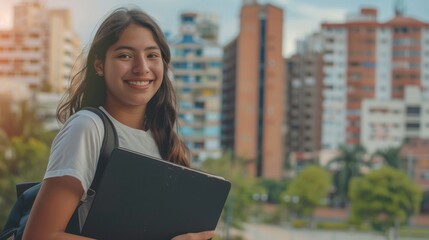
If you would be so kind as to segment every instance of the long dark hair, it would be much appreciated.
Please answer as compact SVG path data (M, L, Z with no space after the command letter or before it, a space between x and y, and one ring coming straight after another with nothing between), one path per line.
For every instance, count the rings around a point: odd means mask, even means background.
M140 9L133 9L119 8L112 12L102 23L95 35L87 56L85 66L72 78L70 87L65 98L60 105L57 111L57 117L62 124L73 114L83 108L88 106L97 107L101 106L105 103L106 95L106 85L103 78L98 76L94 67L94 63L96 59L104 61L108 48L116 42L117 42L125 28L131 24L135 24L143 27L151 31L154 39L160 48L164 67L163 81L158 91L149 102L146 109L146 128L150 129L159 149L161 157L168 161L180 164L185 166L189 166L189 152L186 146L179 138L174 128L177 120L176 105L176 99L173 87L168 75L169 64L171 57L170 50L162 32L160 28L152 18Z

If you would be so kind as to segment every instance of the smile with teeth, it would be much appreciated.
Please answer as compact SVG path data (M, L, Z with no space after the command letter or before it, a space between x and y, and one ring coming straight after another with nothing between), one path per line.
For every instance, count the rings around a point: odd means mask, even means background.
M148 80L146 81L126 81L129 85L140 86L144 86L148 85L152 82L154 81Z

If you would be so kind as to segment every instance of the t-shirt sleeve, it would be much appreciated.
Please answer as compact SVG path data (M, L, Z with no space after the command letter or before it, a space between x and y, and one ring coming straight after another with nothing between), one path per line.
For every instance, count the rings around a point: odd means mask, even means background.
M47 170L45 174L45 179L64 176L71 176L77 178L81 183L84 190L82 200L86 199L86 193L94 177L104 134L104 129L102 121L96 114L88 111L81 111L71 116L55 138L52 144Z

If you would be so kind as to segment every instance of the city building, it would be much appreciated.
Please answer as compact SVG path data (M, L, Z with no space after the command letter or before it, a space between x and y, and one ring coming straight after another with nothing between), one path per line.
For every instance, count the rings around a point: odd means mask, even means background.
M249 173L254 176L275 179L283 178L283 165L285 157L284 141L285 135L285 121L286 87L284 61L282 53L283 19L283 10L271 4L259 4L255 1L244 1L240 14L240 28L238 36L224 47L224 70L222 102L222 147L233 152L235 156L247 160Z
M361 143L366 149L368 153L373 153L378 150L382 150L392 147L400 147L406 141L413 139L429 139L429 102L422 97L421 90L416 86L407 86L405 89L405 95L404 99L381 100L371 99L364 100L362 104L361 137Z
M61 126L60 122L58 120L56 115L58 106L64 94L54 93L38 92L34 97L34 101L33 103L36 110L36 115L37 119L41 122L43 129L47 131L52 131L59 130Z
M417 184L418 184L423 191L428 192L429 190L429 138L424 139L410 139L403 145L401 149L400 154L404 161L403 165L409 178L413 180Z
M66 9L51 10L46 8L42 1L33 0L31 1L24 1L18 4L14 8L14 22L13 29L0 31L0 82L6 81L13 82L17 85L27 85L30 89L60 93L64 91L68 84L69 77L72 72L72 67L81 51L80 48L80 41L76 33L72 30L70 12Z
M350 14L344 23L322 23L322 34L324 38L324 61L323 98L322 147L326 149L337 149L340 144L358 144L362 143L361 128L362 114L361 109L364 99L386 100L403 99L406 86L421 86L423 100L429 99L429 24L410 17L405 17L402 9L397 8L396 14L390 21L382 22L377 21L377 10L372 8L362 8L359 14Z
M288 159L293 170L297 170L310 163L318 162L321 145L321 128L322 102L323 58L321 34L317 33L297 42L297 52L286 60L287 77L286 75L288 87L287 100L287 130L286 147Z
M208 158L219 158L222 154L222 150L220 144L220 124L222 69L222 49L217 43L218 27L218 23L215 17L191 12L187 12L180 15L181 19L180 32L178 36L169 40L172 53L171 65L173 69L174 80L174 84L178 98L179 108L179 130L191 152L193 161L196 163L203 161Z

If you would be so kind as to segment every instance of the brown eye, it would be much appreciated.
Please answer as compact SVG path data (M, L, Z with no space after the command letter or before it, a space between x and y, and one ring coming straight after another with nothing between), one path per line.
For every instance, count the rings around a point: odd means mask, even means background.
M129 54L121 54L117 56L119 57L117 58L125 59L129 59L133 57Z
M148 54L148 58L157 58L160 56L158 54L152 53L150 54Z

